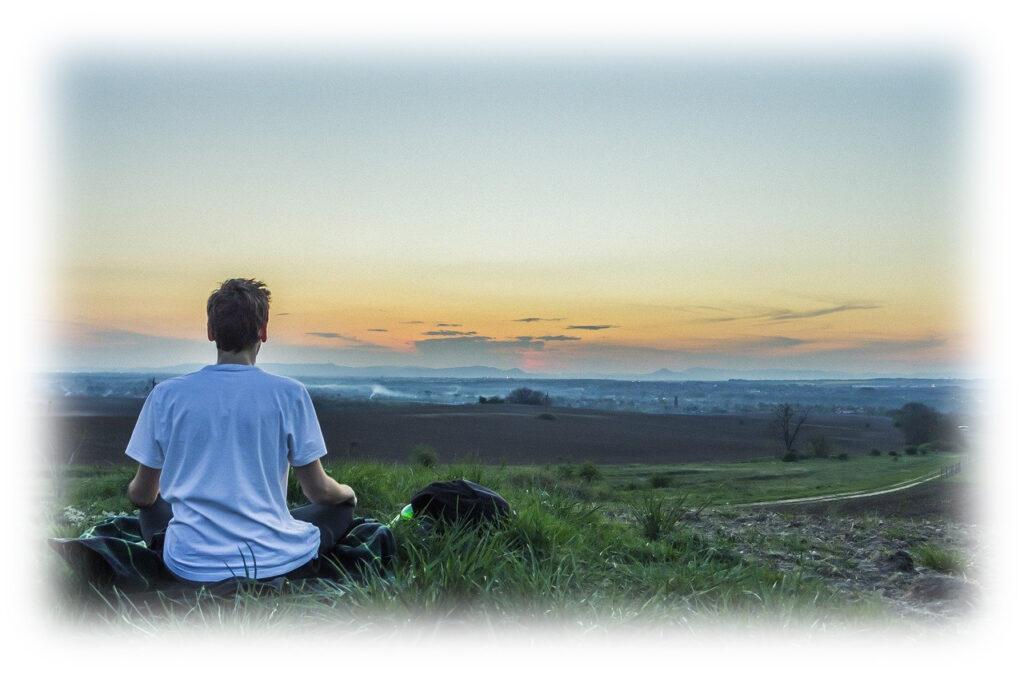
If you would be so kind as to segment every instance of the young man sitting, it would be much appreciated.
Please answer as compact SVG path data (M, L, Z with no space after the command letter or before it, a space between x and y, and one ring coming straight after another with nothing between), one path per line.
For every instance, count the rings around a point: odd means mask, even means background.
M181 580L194 583L214 583L233 578L306 577L315 573L321 555L343 538L351 523L356 497L352 489L329 478L319 460L327 451L309 393L300 382L264 372L254 364L262 343L267 341L270 294L264 283L250 279L230 279L213 292L207 301L208 337L217 346L217 364L158 383L147 397L125 453L140 464L128 488L129 499L140 508L140 522L147 544L165 530L162 552L166 567ZM310 505L288 511L286 485L290 465Z

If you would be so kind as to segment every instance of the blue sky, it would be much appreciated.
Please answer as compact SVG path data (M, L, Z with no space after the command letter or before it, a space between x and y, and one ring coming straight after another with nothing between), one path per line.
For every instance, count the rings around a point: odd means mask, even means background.
M58 364L139 363L152 356L190 361L202 339L205 296L219 280L236 275L263 277L275 293L271 354L277 362L314 358L349 364L494 364L546 371L640 371L660 366L781 367L918 373L955 371L962 361L965 331L958 256L965 239L958 218L962 169L959 73L949 61L892 55L857 61L807 58L556 58L306 59L168 60L85 58L68 60L58 82L63 208L57 257L58 301L49 318L54 324ZM442 320L456 320L478 339L433 336ZM107 349L119 333L131 349L111 358ZM545 318L524 331L522 317Z

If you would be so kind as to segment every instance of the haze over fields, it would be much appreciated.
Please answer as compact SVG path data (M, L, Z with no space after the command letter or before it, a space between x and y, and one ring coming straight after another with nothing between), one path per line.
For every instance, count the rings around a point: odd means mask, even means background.
M123 369L211 362L212 345L205 341L205 297L225 277L252 276L265 280L273 293L270 334L260 362L444 368L478 365L555 376L631 375L708 368L728 377L775 371L780 376L965 376L967 301L960 289L963 237L957 223L960 78L944 60L891 56L859 61L620 59L419 60L277 61L122 60L97 57L68 60L58 81L61 220L53 250L53 308L40 316L52 345L44 370Z

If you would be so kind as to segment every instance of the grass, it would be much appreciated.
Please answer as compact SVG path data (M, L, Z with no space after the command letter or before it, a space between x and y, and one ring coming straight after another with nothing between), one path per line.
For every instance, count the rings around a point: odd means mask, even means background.
M671 500L654 494L641 495L635 502L629 504L629 513L636 525L640 528L643 535L648 541L655 541L671 530L681 521L686 510L678 501Z
M316 593L246 594L227 601L197 595L195 602L144 604L123 595L97 594L86 586L76 585L54 556L59 585L54 611L70 619L130 622L143 629L177 627L196 622L271 624L312 620L366 627L373 623L408 623L426 618L527 622L564 620L576 623L687 623L703 615L738 614L745 618L791 618L804 613L821 623L844 620L877 608L869 596L857 604L830 592L817 578L797 572L784 574L737 550L734 538L718 533L701 534L688 527L683 515L692 508L880 487L940 468L948 459L939 455L912 458L896 463L863 455L846 462L818 460L789 463L767 460L717 465L646 466L486 465L473 461L429 467L365 462L328 466L329 473L357 490L362 514L389 521L414 492L431 481L466 477L501 492L517 512L512 519L486 532L457 526L442 533L419 533L410 524L395 527L400 552L393 580L328 586ZM133 472L128 468L70 467L56 475L55 493L49 504L53 536L74 536L106 514L129 511L125 488ZM305 502L293 478L287 492L291 504Z
M956 455L934 454L912 458L902 458L894 462L863 454L849 456L848 460L830 459L806 459L795 462L782 462L772 459L719 464L655 465L625 465L607 468L603 481L612 489L618 489L636 482L641 487L650 487L654 476L662 483L666 493L680 496L689 495L696 499L707 499L715 506L878 489L934 472L956 461Z
M913 549L911 553L916 563L920 566L932 569L943 573L954 574L964 572L965 564L959 553L931 544L923 544Z

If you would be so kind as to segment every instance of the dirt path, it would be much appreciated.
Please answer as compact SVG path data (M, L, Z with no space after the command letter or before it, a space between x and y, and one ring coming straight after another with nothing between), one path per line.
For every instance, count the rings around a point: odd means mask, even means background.
M943 470L916 477L881 489L869 491L857 491L806 497L731 505L734 508L757 507L822 502L828 502L864 498L890 494L901 491L939 479L943 474Z

